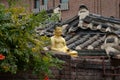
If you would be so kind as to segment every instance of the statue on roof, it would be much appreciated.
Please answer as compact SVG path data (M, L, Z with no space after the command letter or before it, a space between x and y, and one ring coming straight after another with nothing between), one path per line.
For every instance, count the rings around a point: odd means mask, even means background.
M77 51L70 50L67 46L66 43L65 39L61 36L62 34L62 27L56 27L54 31L54 36L51 37L51 50L55 51L62 52L71 56L72 57L78 57L78 55Z
M53 14L59 18L58 20L61 21L62 17L61 19L61 5L59 5L55 8L54 8L53 12L55 13Z
M84 5L80 5L78 13L79 18L79 22L78 26L82 27L83 19L87 16L89 15L89 11L87 7Z
M84 5L80 5L78 14L79 18L79 20L81 20L85 18L85 17L89 15L89 13L88 8Z
M115 56L119 56L120 59L120 51L119 40L119 36L116 34L112 32L110 32L106 34L105 42L104 43L102 47L104 49L105 49L107 55L110 59L110 55Z

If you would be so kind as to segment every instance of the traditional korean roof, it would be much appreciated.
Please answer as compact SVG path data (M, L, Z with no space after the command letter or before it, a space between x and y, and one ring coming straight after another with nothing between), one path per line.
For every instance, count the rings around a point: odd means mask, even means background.
M70 49L79 50L102 50L102 49L101 45L102 46L105 40L105 36L108 32L112 32L117 34L119 37L120 31L119 33L120 29L120 20L115 18L110 17L110 18L99 15L94 14L90 14L90 15L86 17L83 21L83 25L82 26L78 26L79 22L79 18L80 17L76 16L66 21L59 23L63 25L63 36L65 39L67 43L67 45ZM58 23L52 22L48 24L47 25L44 29L39 29L39 34L41 35L45 35L49 36L49 37L53 35L53 31L56 24L58 24Z

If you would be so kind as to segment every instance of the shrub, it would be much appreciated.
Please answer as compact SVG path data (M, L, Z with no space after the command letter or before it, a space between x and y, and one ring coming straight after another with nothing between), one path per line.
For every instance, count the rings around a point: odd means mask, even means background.
M48 37L44 36L39 36L41 37L36 36L34 29L37 25L38 27L40 23L44 23L48 17L45 11L40 12L38 15L34 15L26 12L24 8L21 7L17 8L5 8L4 5L0 4L0 72L9 72L15 74L20 71L24 71L31 70L35 73L38 74L47 74L47 76L50 72L49 68L52 66L56 66L59 67L59 64L57 64L62 62L56 58L53 58L49 52L45 53L41 52L43 51L43 47L49 45L50 41L50 40Z

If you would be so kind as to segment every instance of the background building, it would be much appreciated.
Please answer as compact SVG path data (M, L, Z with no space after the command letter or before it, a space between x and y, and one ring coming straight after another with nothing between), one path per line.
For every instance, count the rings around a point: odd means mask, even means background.
M23 4L29 4L27 5L28 9L28 10L33 11L35 11L32 9L34 9L37 11L44 9L46 10L48 9L52 9L56 7L57 5L61 4L62 8L61 6L62 10L62 16L63 20L65 20L70 18L76 15L77 15L79 6L82 4L85 4L88 8L91 13L93 13L108 17L113 16L116 18L120 18L120 0L22 0L24 1ZM5 4L8 8L8 2L7 4L6 0L0 0L0 2Z

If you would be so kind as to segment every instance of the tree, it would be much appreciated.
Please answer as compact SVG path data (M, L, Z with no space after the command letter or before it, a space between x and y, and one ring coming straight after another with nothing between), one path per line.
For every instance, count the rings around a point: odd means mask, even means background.
M45 11L40 12L38 15L34 15L29 13L26 13L25 9L21 7L17 8L9 8L7 9L3 6L5 5L0 4L0 72L10 72L15 74L20 71L23 71L32 70L33 72L42 75L40 74L49 74L50 72L49 68L52 66L58 66L59 68L59 64L57 64L62 62L56 58L53 58L49 52L47 53L43 53L43 47L47 45L49 45L50 40L48 37L44 36L39 36L41 37L36 36L36 34L34 30L34 28L40 24L40 23L44 23L47 19L48 17ZM40 77L41 78L43 76L40 76Z
M16 3L17 2L22 0L7 0L9 8L10 7L11 7L15 5Z

